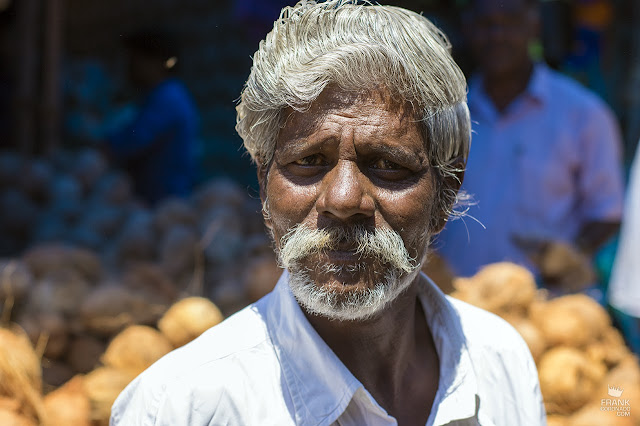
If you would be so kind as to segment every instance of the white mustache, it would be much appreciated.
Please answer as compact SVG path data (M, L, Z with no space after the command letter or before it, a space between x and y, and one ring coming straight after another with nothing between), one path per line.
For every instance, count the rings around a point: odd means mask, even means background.
M387 263L398 270L407 273L413 272L419 266L415 258L411 257L407 250L401 237L398 233L390 229L378 228L372 231L358 225L348 228L333 228L311 229L299 224L289 230L281 239L278 255L282 267L289 268L301 259L313 254L338 249L341 244L353 244L355 251L361 258L372 257L383 263Z

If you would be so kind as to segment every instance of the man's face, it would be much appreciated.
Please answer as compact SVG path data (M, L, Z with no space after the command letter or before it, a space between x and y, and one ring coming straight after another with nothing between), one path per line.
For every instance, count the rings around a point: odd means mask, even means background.
M271 229L281 261L291 272L290 285L299 302L309 311L340 319L359 319L377 313L411 283L426 255L431 218L440 213L436 206L436 174L430 164L426 145L414 114L406 105L393 102L387 91L375 91L367 95L347 94L328 87L306 112L288 112L278 137L273 161L266 175L261 178L266 208L268 212L267 224Z
M537 16L532 6L528 4L526 0L475 0L469 16L470 20L466 35L478 65L485 74L496 76L506 75L529 63L528 47L537 30Z

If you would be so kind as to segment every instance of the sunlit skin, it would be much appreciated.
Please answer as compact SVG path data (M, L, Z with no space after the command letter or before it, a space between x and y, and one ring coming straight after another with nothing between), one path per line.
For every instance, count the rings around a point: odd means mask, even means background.
M268 168L259 170L263 198L267 198L270 216L267 222L277 243L293 225L302 223L312 228L363 224L367 226L391 228L399 233L412 257L424 261L429 233L437 232L445 224L442 219L435 229L429 229L433 217L445 218L436 206L437 177L428 157L427 147L414 114L405 104L394 102L386 91L380 90L364 95L347 94L328 87L306 112L288 112L278 138L273 161ZM426 424L439 380L439 360L417 294L420 277L417 271L402 279L412 280L409 288L374 318L364 321L339 321L313 315L306 315L318 333L379 403L402 424ZM337 250L304 260L302 265L309 269L315 284L340 292L373 286L377 275L384 272L384 265L357 257L348 243ZM314 269L319 261L347 264L364 260L374 273L323 273Z

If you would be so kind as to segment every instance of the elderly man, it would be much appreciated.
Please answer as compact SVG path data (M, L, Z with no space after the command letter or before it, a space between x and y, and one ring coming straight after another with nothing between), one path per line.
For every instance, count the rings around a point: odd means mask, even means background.
M253 67L238 107L238 130L257 165L266 223L272 234L280 262L286 269L272 293L164 358L133 381L114 404L111 425L490 425L541 425L546 422L535 366L526 345L513 329L497 317L445 296L419 269L427 257L430 238L442 228L456 198L471 134L463 75L451 58L447 39L424 17L400 8L359 4L355 1L335 0L322 3L304 1L285 9L255 55Z

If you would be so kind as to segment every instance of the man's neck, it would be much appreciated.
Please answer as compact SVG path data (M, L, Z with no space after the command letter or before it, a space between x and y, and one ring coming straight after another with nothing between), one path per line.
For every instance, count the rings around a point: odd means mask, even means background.
M420 424L425 424L431 405L426 406L427 412L411 413L411 397L421 401L420 410L425 410L425 403L432 404L439 380L439 360L418 295L418 284L423 278L419 275L409 289L401 295L381 314L370 320L364 321L337 321L314 315L307 315L311 324L323 339L354 376L359 380L381 406L399 420L405 415L402 424L408 424L415 420ZM424 418L418 418L421 414Z
M533 71L533 63L529 62L518 69L508 73L500 74L483 74L483 84L485 92L492 101L494 105L499 112L503 112L517 97L525 91L529 84Z

